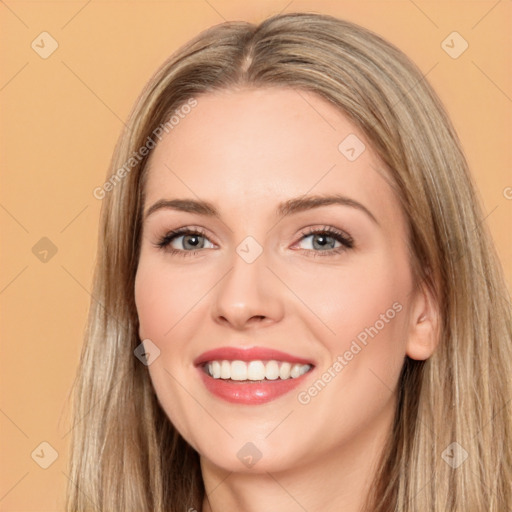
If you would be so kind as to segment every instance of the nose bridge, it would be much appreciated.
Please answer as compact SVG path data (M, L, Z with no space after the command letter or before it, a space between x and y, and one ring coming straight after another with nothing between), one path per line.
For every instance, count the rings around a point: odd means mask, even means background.
M217 289L213 311L214 316L218 319L222 317L234 325L240 326L254 317L275 319L280 316L282 309L278 292L275 287L275 278L272 273L267 267L269 260L267 250L253 236L247 236L234 249L230 262L230 269L220 283Z

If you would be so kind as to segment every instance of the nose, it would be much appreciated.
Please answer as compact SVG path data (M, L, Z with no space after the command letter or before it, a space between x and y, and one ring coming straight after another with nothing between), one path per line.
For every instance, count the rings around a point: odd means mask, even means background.
M237 330L243 330L270 325L281 320L284 310L283 300L284 294L282 289L283 285L268 267L268 260L264 250L255 260L249 263L237 253L233 255L231 268L215 288L213 298L212 313L214 321L219 324L228 325Z

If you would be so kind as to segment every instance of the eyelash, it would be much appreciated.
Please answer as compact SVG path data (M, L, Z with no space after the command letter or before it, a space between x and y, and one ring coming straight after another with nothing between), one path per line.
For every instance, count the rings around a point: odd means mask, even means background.
M326 234L342 244L340 247L324 251L317 251L309 249L301 249L301 251L306 251L311 257L317 257L334 256L354 247L354 241L349 235L343 232L329 226L325 226L321 228L314 228L301 232L302 238L316 234ZM199 229L191 229L184 227L170 232L165 235L155 244L158 248L163 249L174 255L179 255L185 257L195 255L202 249L188 251L171 248L169 246L172 241L182 235L198 235L207 239L205 232Z

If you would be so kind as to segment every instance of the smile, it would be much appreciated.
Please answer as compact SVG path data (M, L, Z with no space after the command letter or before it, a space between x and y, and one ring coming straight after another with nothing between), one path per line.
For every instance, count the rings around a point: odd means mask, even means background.
M313 371L316 365L312 360L268 347L257 347L245 348L228 346L207 351L198 356L193 362L205 387L209 393L215 397L231 403L243 405L260 405L274 400L290 392L301 384Z

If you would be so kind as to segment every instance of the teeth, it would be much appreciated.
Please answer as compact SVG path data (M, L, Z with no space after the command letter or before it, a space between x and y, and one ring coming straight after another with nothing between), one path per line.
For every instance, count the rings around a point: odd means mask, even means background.
M211 372L212 376L216 376L220 377L222 375L221 364L217 361L213 361L211 365Z
M270 380L297 378L306 373L313 367L308 364L293 364L289 362L280 362L275 360L265 361L257 360L246 362L238 360L232 361L223 360L221 361L211 361L204 366L206 371L212 378L219 379L241 381L249 380L253 381Z
M287 362L283 362L280 367L280 372L279 370L280 378L282 379L286 379L290 377L290 371L292 366L291 363Z
M266 379L271 380L276 380L279 376L279 366L277 361L270 360L266 365L265 370L265 375Z
M247 366L247 374L251 380L261 380L265 379L266 375L266 367L262 361L251 361Z
M300 367L299 367L296 365L295 365L291 368L290 375L292 378L296 378L300 376Z
M231 379L239 381L243 380L247 380L247 366L244 362L240 361L233 361L231 364Z

